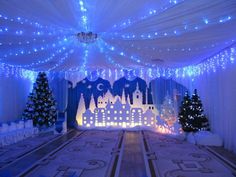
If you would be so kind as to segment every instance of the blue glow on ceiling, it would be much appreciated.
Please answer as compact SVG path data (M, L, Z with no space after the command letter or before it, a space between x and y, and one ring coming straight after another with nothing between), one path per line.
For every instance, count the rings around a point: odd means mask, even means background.
M205 51L209 49L214 52L233 44L235 39L227 36L224 40L214 41L205 45L201 43L188 46L183 44L187 42L182 40L178 43L176 41L185 36L192 35L188 38L194 38L197 33L200 37L202 32L216 26L225 25L234 22L236 14L230 11L217 14L212 14L207 11L193 15L184 15L176 13L175 9L187 3L191 8L191 3L183 0L171 0L164 2L159 6L154 6L144 3L145 7L142 11L134 8L134 11L139 13L129 14L129 12L120 12L120 18L111 13L101 19L101 23L105 25L110 19L110 27L103 31L98 28L100 22L96 15L99 13L94 11L98 4L81 0L73 0L71 3L76 26L71 25L59 20L60 23L49 23L39 17L21 16L13 16L5 10L0 14L0 36L2 39L0 42L0 61L2 65L1 69L14 67L20 69L39 71L76 71L85 72L89 69L94 67L93 64L99 60L97 56L103 56L103 64L108 64L108 68L130 68L139 66L143 68L165 70L162 68L175 68L170 71L179 77L179 67L171 67L171 61L169 62L167 57L167 64L162 66L161 64L152 62L160 56L164 57L172 53L177 53L176 56L184 54L186 57L190 54L200 53L204 50L203 58L211 58L206 56L212 56ZM98 33L98 40L90 44L84 44L78 41L76 34L79 32L91 32ZM186 73L181 76L194 75L196 69L193 69L191 65ZM168 70L159 75L168 75ZM234 55L233 53L230 60L234 62ZM173 39L177 45L171 45ZM102 15L107 12L99 11ZM112 21L112 14L115 20L117 21ZM77 58L73 62L71 58ZM198 63L199 59L193 62ZM139 4L141 9L143 4ZM219 64L223 68L224 64ZM182 60L181 56L177 59ZM125 62L129 63L128 67ZM197 40L193 39L194 43ZM164 41L167 41L165 46Z

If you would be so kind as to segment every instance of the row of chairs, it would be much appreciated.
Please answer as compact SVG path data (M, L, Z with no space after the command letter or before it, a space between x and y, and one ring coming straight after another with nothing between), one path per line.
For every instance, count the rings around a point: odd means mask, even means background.
M12 122L8 124L9 123L4 123L1 125L0 126L0 147L7 145L9 145L17 142L29 137L31 137L39 133L38 128L34 127L33 124L32 120L28 120L26 121Z

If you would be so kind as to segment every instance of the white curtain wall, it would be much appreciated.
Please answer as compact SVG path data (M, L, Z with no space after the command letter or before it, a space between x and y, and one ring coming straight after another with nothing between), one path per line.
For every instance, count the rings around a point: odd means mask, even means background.
M14 120L19 120L24 109L26 104L27 98L31 90L32 86L32 82L28 79L18 78L14 76L8 77L0 75L0 84L1 82L0 89L0 123L7 122L16 121Z
M207 73L193 80L187 79L183 79L178 81L180 82L192 91L196 88L198 89L198 92L203 102L203 106L204 110L210 121L212 131L220 135L223 139L225 148L236 152L236 127L235 129L236 121L236 103L235 105L236 99L236 65L234 64L229 66L225 69L220 69L214 73Z

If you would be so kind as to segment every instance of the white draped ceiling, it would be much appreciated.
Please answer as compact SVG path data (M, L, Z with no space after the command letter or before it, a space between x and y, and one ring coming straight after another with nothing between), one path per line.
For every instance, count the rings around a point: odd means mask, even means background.
M56 71L81 70L100 68L107 68L112 69L125 67L130 68L144 67L153 68L161 66L170 67L179 67L196 64L224 49L228 47L234 43L236 35L236 0L150 0L146 1L142 0L120 0L116 1L106 0L28 0L21 1L17 0L2 1L0 3L0 62L7 64L35 70ZM98 33L98 38L95 43L87 44L80 43L76 38L76 34L80 32L89 32Z

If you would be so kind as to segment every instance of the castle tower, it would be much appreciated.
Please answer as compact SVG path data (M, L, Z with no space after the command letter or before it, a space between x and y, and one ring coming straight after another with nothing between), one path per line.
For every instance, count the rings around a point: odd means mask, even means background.
M143 102L142 104L143 97L142 99L142 94L139 89L138 82L136 88L136 89L133 94L133 106L138 107L142 107L142 106Z
M115 101L113 96L110 91L111 90L108 90L103 98L103 101L108 103L109 100L111 104L111 101L114 105L114 101Z
M98 108L105 108L107 101L105 101L104 97L100 96L98 98L98 103L97 104Z
M96 106L93 94L92 93L90 101L89 108L91 111L92 112L94 112L94 110L96 107Z
M77 110L76 118L78 125L80 125L81 127L83 118L83 113L86 111L84 98L83 94L81 94L80 99Z
M148 110L149 105L148 102L148 87L146 88L145 97L146 95L145 100L145 104L142 105L141 108L142 106L144 113L147 109Z

